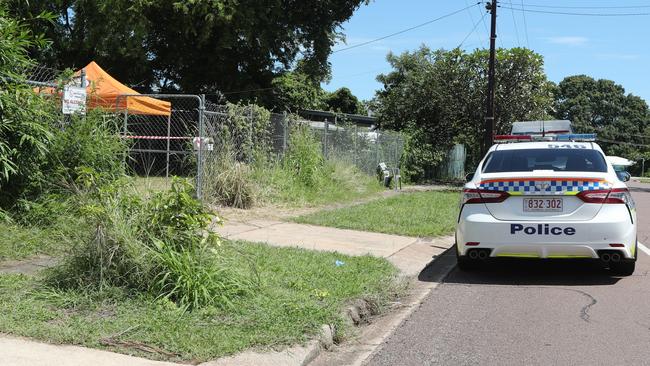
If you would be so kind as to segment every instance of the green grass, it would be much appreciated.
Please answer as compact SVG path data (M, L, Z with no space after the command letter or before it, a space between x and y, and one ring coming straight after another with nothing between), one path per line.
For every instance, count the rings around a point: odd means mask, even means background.
M139 176L134 178L134 185L137 192L143 195L148 195L152 192L158 192L167 190L171 187L172 177L161 177L155 176L143 177Z
M110 288L101 292L85 292L81 290L54 290L43 285L39 279L16 275L0 275L0 332L29 337L53 343L77 344L157 359L199 362L239 352L249 348L274 348L303 342L316 335L321 324L334 323L345 329L340 314L345 305L355 298L368 298L381 307L401 289L396 284L396 269L385 260L368 256L358 257L288 248L275 248L259 244L237 242L224 245L241 268L254 268L256 288L251 295L237 300L231 309L207 308L184 313L169 301L156 300L143 295L129 294L120 289ZM138 344L152 346L165 352L146 353L136 349ZM335 260L341 260L346 264L336 267ZM113 346L101 341L112 338Z
M14 260L28 258L39 254L52 255L59 253L65 246L58 231L54 229L46 229L35 227L26 227L0 222L0 262L6 260Z
M384 190L374 177L361 172L349 164L333 161L327 161L325 167L326 173L312 187L301 184L289 173L279 165L274 166L264 169L254 169L253 178L257 187L258 202L262 205L274 205L294 207L310 207L339 202L346 202L370 196Z
M376 200L368 203L339 209L322 211L295 218L294 221L301 223L349 229L412 236L429 237L449 234L453 232L458 214L458 205L459 193L451 191L431 191L429 192L405 193L393 197Z

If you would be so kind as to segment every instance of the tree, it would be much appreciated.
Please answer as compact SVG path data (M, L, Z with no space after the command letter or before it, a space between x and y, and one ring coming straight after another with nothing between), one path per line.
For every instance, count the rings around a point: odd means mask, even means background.
M186 0L162 0L150 1L108 0L104 1L78 0L11 0L13 13L24 18L46 9L56 15L54 23L33 23L34 28L53 40L52 47L45 52L34 50L33 55L39 60L57 68L80 67L94 59L127 84L138 85L140 90L181 91L191 93L209 93L269 89L274 78L292 69L299 54L304 60L304 72L315 80L323 80L329 73L328 57L336 40L341 38L340 27L365 0L216 0L208 1ZM233 99L252 98L261 95L253 92L227 94Z
M377 92L373 106L382 127L406 132L408 136L404 160L406 176L416 180L424 177L427 170L440 164L450 147L456 143L465 144L468 150L467 164L472 167L480 158L480 145L484 129L485 101L487 82L488 50L478 50L468 54L458 49L450 51L440 50L434 51L424 46L417 51L404 53L398 56L389 53L388 60L394 68L392 72L378 77L384 88ZM508 132L513 121L544 118L552 103L552 84L548 81L544 72L542 56L523 48L497 50L495 106L497 133Z
M329 94L325 99L325 103L330 111L352 114L360 114L363 110L363 106L356 96L353 95L349 88L343 87Z
M27 55L27 49L31 47L43 47L46 43L43 38L30 32L26 24L9 16L4 3L0 2L0 145L0 211L14 203L28 186L35 186L40 183L39 168L47 154L48 145L52 137L51 128L54 123L53 104L36 95L29 86L24 83L22 72L33 64ZM49 20L48 15L42 14L35 19Z
M301 109L322 109L325 105L323 101L325 94L319 83L312 80L305 74L299 71L292 71L276 78L272 81L274 99L272 103L276 111L296 112Z
M596 133L601 140L600 144L608 155L622 156L632 160L644 157L650 157L650 149L642 145L650 145L650 137L647 133L650 129L650 116L647 103L642 99L631 94L626 94L623 87L610 80L601 79L597 80L585 75L569 76L559 83L555 91L555 118L571 120L576 132L585 133ZM616 141L620 143L610 143L606 141Z

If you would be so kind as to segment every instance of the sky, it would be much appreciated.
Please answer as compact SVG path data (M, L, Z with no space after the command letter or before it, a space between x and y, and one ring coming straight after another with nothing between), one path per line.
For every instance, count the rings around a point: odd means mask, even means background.
M625 88L627 93L636 94L650 103L650 0L499 0L497 24L497 46L507 48L522 46L530 48L544 57L546 73L551 81L558 82L569 75L584 74L597 78L611 79ZM477 0L371 0L369 4L361 6L343 27L346 40L337 44L330 58L333 79L322 87L331 92L341 87L348 87L359 99L370 100L381 86L376 80L376 75L390 71L390 66L386 61L386 56L390 51L396 54L417 49L423 44L433 49L443 48L450 49L457 47L469 35L461 48L468 50L489 47L489 13L481 20L486 11L484 5L475 5ZM343 49L412 27L467 7L471 8L441 20L384 40L348 50ZM618 13L647 13L642 16L576 16L527 12L503 8L508 7L520 9L522 1L526 10L607 14ZM642 6L639 8L610 8L623 6ZM600 9L583 7L611 7Z

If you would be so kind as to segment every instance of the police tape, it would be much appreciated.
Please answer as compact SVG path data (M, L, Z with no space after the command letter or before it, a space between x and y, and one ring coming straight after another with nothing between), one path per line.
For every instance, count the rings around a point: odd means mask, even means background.
M194 138L192 137L180 136L145 136L139 135L141 136L129 135L118 135L122 138L127 139L135 139L156 140L190 140Z

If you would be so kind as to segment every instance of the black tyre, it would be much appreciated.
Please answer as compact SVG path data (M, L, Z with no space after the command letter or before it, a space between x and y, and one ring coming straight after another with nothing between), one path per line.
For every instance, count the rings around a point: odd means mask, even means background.
M633 274L635 270L635 267L636 261L623 261L625 262L611 263L610 266L610 270L615 274L621 276L629 276Z

